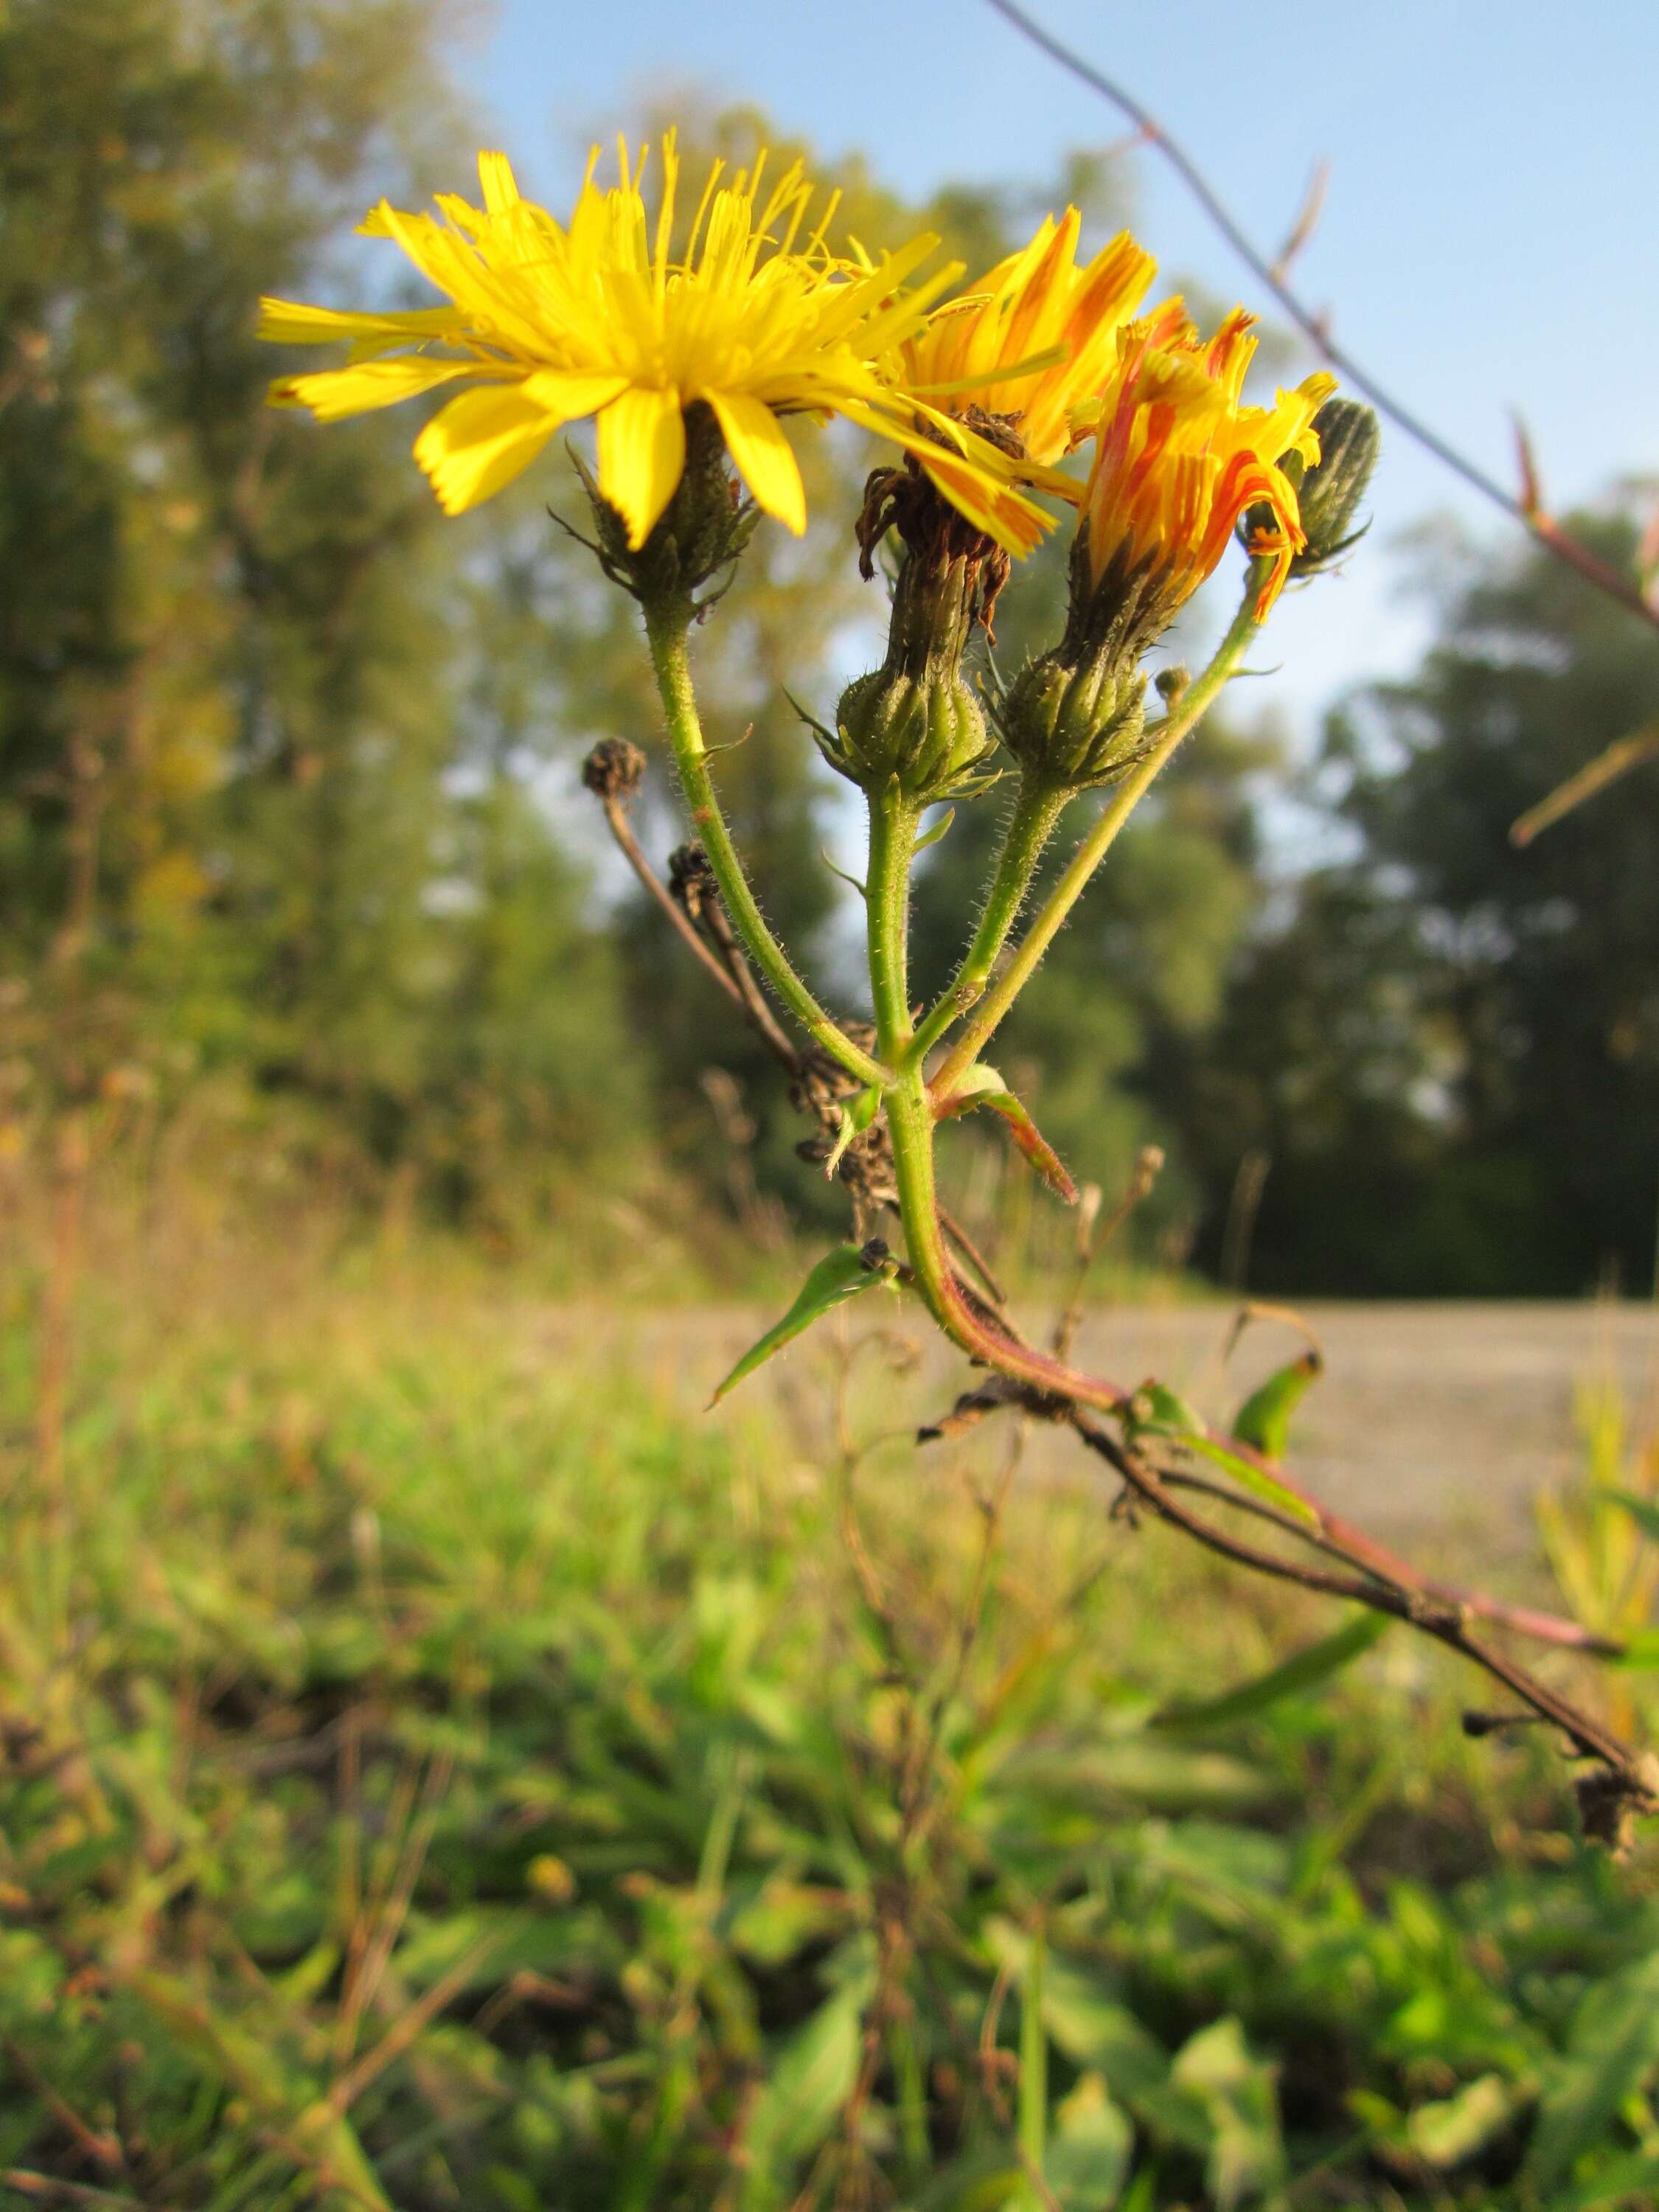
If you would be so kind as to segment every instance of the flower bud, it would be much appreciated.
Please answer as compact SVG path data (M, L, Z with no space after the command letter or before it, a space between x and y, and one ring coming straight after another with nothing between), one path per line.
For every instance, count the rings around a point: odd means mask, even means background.
M1374 410L1359 402L1339 398L1326 402L1315 417L1314 427L1321 442L1319 464L1306 471L1298 489L1299 515L1308 544L1292 562L1292 576L1308 576L1329 565L1363 535L1365 525L1355 529L1354 520L1380 456L1380 425Z
M1290 578L1304 579L1328 568L1364 535L1365 525L1355 529L1354 520L1380 456L1380 426L1375 410L1362 403L1343 398L1326 401L1314 417L1313 427L1320 443L1320 460L1309 467L1297 453L1284 455L1278 465L1297 489L1299 521L1307 542L1291 561ZM1248 550L1254 532L1273 525L1267 509L1253 507L1242 516L1237 534Z
M1069 667L1054 653L1028 662L1009 689L998 710L999 730L1006 748L1025 769L1060 787L1075 789L1110 781L1139 757L1145 722L1145 676L1103 659Z
M1114 781L1142 756L1145 719L1144 656L1170 617L1153 568L1115 557L1097 580L1092 574L1084 533L1073 546L1066 627L1059 645L1024 665L994 708L998 735L1024 772L1060 790L1075 790Z
M993 745L980 705L962 675L941 669L917 674L884 667L855 680L843 693L837 708L836 734L819 733L820 747L831 765L869 793L895 786L920 805L958 793Z
M753 533L760 512L743 494L728 465L726 443L718 422L708 404L697 401L685 410L685 460L678 488L641 548L630 548L624 518L604 498L595 477L573 448L570 454L589 497L597 536L592 549L606 574L647 608L678 607L688 619L711 603L694 598L700 587L738 560Z
M838 702L834 732L812 725L821 750L832 766L872 795L895 788L919 805L982 787L973 773L994 745L978 702L961 671L974 627L983 623L1006 566L996 567L997 549L956 518L919 471L878 471L871 480L860 531L862 564L872 570L873 547L891 521L905 546L894 586L886 659L882 667L851 683Z

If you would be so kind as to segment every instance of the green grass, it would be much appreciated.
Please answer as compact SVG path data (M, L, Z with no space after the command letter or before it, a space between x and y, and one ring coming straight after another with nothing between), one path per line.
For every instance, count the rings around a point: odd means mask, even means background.
M1659 2197L1659 1910L1651 1853L1619 1868L1570 1838L1565 1770L1541 1743L1466 1743L1455 1717L1468 1683L1395 1631L1206 1720L1200 1705L1346 1625L1188 1558L1165 1533L1109 1518L1099 1489L1012 1485L994 1543L983 1488L995 1463L859 1442L927 1411L874 1352L860 1357L837 1443L833 1345L814 1340L790 1354L800 1420L750 1410L688 1423L637 1376L550 1364L532 1328L477 1283L453 1295L386 1268L341 1276L272 1254L232 1278L108 1276L83 1297L67 1447L69 1528L55 1536L32 1505L30 1285L12 1285L0 1346L0 1463L11 1547L0 1604L0 2203L259 2212L315 2204L508 2212L890 2205L917 2209L1497 2206L1580 2212Z

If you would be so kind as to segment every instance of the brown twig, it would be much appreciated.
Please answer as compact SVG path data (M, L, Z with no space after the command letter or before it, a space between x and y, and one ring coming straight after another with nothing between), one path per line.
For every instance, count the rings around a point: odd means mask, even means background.
M0 2185L30 2202L42 2204L88 2208L88 2212L144 2212L139 2198L58 2179L27 2169L13 2167L0 2170Z
M1420 1593L1425 1601L1457 1607L1530 1638L1566 1648L1613 1656L1607 1644L1575 1623L1435 1583L1364 1532L1325 1509L1274 1461L1227 1431L1206 1425L1202 1441L1253 1468L1304 1508L1308 1528L1334 1543L1362 1570L1400 1588ZM948 1285L952 1339L986 1364L1024 1387L1026 1395L1014 1394L1015 1401L1050 1418L1064 1418L1067 1404L1121 1419L1132 1416L1134 1395L1111 1381L1087 1374L1030 1345L1008 1317L985 1305L958 1277Z
M1332 173L1328 161L1322 159L1316 162L1301 209L1272 265L1273 275L1281 283L1286 279L1291 267L1313 236L1322 216Z
M702 917L736 988L738 1003L748 1021L784 1067L791 1075L799 1073L800 1056L779 1024L738 943L723 906L716 896L706 903Z
M1222 236L1277 301L1286 315L1347 383L1402 431L1534 537L1553 557L1575 569L1586 581L1657 629L1659 610L1640 590L1566 532L1540 509L1529 512L1525 498L1515 495L1397 399L1332 337L1327 322L1291 287L1280 268L1261 254L1186 151L1129 91L1055 37L1015 0L987 1L1018 33L1069 74L1112 104L1169 162Z
M628 823L622 801L608 795L601 799L602 810L611 835L637 878L703 969L741 1010L748 1012L743 994L719 955L711 948L652 866Z
M1608 746L1513 823L1509 834L1512 843L1524 849L1536 836L1629 769L1659 755L1659 723L1655 723Z
M946 1236L975 1269L986 1290L999 1308L1006 1307L1006 1293L982 1254L962 1224L941 1206L939 1217Z
M1653 1761L1643 1759L1615 1736L1501 1652L1473 1639L1468 1630L1468 1608L1436 1600L1419 1589L1406 1590L1367 1578L1341 1576L1267 1552L1218 1528L1188 1507L1149 1461L1079 1412L1072 1423L1087 1447L1106 1460L1141 1500L1211 1551L1257 1571L1320 1594L1344 1598L1407 1621L1483 1668L1534 1712L1561 1731L1578 1755L1601 1761L1623 1784L1632 1800L1659 1810Z
M1596 1635L1577 1624L1531 1608L1514 1607L1480 1591L1467 1591L1426 1577L1339 1517L1322 1513L1317 1527L1200 1473L1166 1468L1161 1471L1167 1485L1203 1495L1267 1522L1302 1544L1359 1569L1381 1583L1407 1595L1413 1593L1541 1643L1601 1658L1620 1658L1625 1648L1616 1641ZM1303 1494L1278 1474L1274 1477L1296 1495Z

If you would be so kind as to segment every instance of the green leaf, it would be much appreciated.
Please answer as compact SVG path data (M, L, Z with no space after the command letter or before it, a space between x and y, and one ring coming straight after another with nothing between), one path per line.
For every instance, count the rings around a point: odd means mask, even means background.
M1618 1657L1606 1662L1637 1671L1659 1671L1659 1628L1640 1632L1625 1639L1624 1649Z
M1621 1506L1629 1513L1647 1536L1659 1542L1659 1503L1613 1487L1601 1491L1601 1495Z
M1242 1488L1273 1504L1277 1510L1314 1528L1320 1524L1316 1509L1263 1468L1227 1448L1225 1443L1211 1436L1202 1417L1184 1399L1164 1385L1150 1379L1137 1389L1127 1413L1132 1433L1170 1437L1220 1468Z
M1364 1609L1325 1638L1301 1650L1263 1674L1210 1699L1174 1707L1155 1717L1152 1725L1163 1730L1197 1730L1227 1725L1262 1712L1286 1698L1304 1695L1341 1670L1374 1645L1392 1624L1388 1615Z
M1455 2166L1481 2149L1510 2122L1517 2106L1516 2090L1498 2074L1487 2072L1475 2079L1451 2098L1420 2105L1410 2113L1405 2136L1411 2151L1427 2164L1443 2170Z
M1311 1528L1320 1527L1318 1510L1264 1468L1231 1451L1208 1434L1187 1437L1189 1447L1227 1474L1239 1486L1276 1507L1279 1510Z
M1285 2162L1271 2067L1250 2055L1240 2021L1230 2015L1196 2033L1176 2057L1171 2070L1171 2087L1203 2106L1211 2134L1206 2165L1209 2191L1222 2212L1250 2196L1269 2191L1282 2180Z
M858 1982L835 1993L785 2046L750 2108L744 2139L750 2170L744 2203L757 2208L778 2202L778 2185L793 2165L815 2149L829 2132L856 2082L862 2045L861 2016L866 1990Z
M955 806L947 808L940 817L916 839L913 848L913 856L938 842L946 835L953 823L956 811Z
M1296 1359L1271 1376L1242 1404L1232 1423L1232 1432L1238 1440L1273 1458L1282 1457L1288 1445L1290 1421L1297 1404L1323 1369L1321 1353L1310 1348Z
M820 1317L848 1299L876 1287L891 1287L892 1275L889 1267L866 1265L861 1248L848 1243L836 1247L813 1267L787 1313L744 1355L718 1387L709 1402L711 1407Z
M1047 2130L1047 2034L1042 2015L1042 1992L1046 1940L1041 1928L1035 1932L1028 1948L1021 1995L1018 2095L1018 2136L1022 2152L1031 2166L1040 2171L1044 2160Z
M266 2039L215 2008L186 1982L161 1972L142 1970L126 1977L125 1986L209 2075L243 2098L315 2173L326 2173L333 2185L374 2212L393 2212L349 2124L328 2099L288 2069L274 2054Z
M1135 1428L1187 1437L1202 1434L1206 1426L1202 1415L1187 1401L1170 1388L1149 1377L1138 1389L1130 1407L1130 1418Z
M1659 1952L1653 1952L1591 1989L1574 2014L1566 2049L1546 2071L1541 2086L1539 2118L1525 2163L1524 2175L1536 2191L1546 2195L1566 2179L1582 2152L1605 2140L1609 2125L1630 2096L1638 2091L1659 2063Z
M831 1180L852 1140L872 1125L880 1107L881 1091L879 1085L872 1085L857 1095L850 1108L844 1104L840 1107L838 1133L824 1165L824 1176Z
M1109 2212L1117 2204L1127 2176L1133 2144L1133 2130L1128 2117L1112 2100L1100 2075L1085 2071L1057 2109L1055 2130L1042 2166L1044 2180L1064 2212Z
M940 1119L957 1116L982 1105L999 1114L1007 1122L1012 1140L1049 1188L1068 1205L1078 1203L1078 1189L1057 1155L1039 1133L1026 1107L1009 1088L995 1069L980 1062L965 1073L959 1088L937 1109Z
M1659 2197L1659 2155L1650 2152L1638 2152L1613 2160L1593 2179L1553 2197L1549 2212L1644 2212Z

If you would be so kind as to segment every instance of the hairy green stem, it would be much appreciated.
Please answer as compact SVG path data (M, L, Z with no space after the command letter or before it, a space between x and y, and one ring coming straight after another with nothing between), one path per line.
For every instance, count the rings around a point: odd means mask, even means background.
M942 1097L957 1087L1018 996L1128 817L1182 742L1219 694L1258 630L1252 610L1261 580L1253 562L1239 612L1207 667L1187 689L1154 734L1155 741L1145 758L1118 787L1082 842L1007 967L935 1076L933 1087Z
M983 996L997 959L1020 912L1051 833L1072 793L1028 774L1023 776L1013 812L1010 817L978 927L951 984L918 1030L910 1050L918 1060L925 1056L958 1016L967 1012Z
M701 838L728 914L753 960L781 1000L820 1046L865 1084L884 1081L886 1073L878 1061L848 1038L798 974L763 917L724 819L708 769L708 756L695 702L686 649L686 624L678 611L646 611L646 630L672 746L696 830Z
M869 851L866 888L868 962L879 1054L894 1069L902 1067L913 1035L908 1000L908 963L909 880L918 809L896 787L869 795Z

